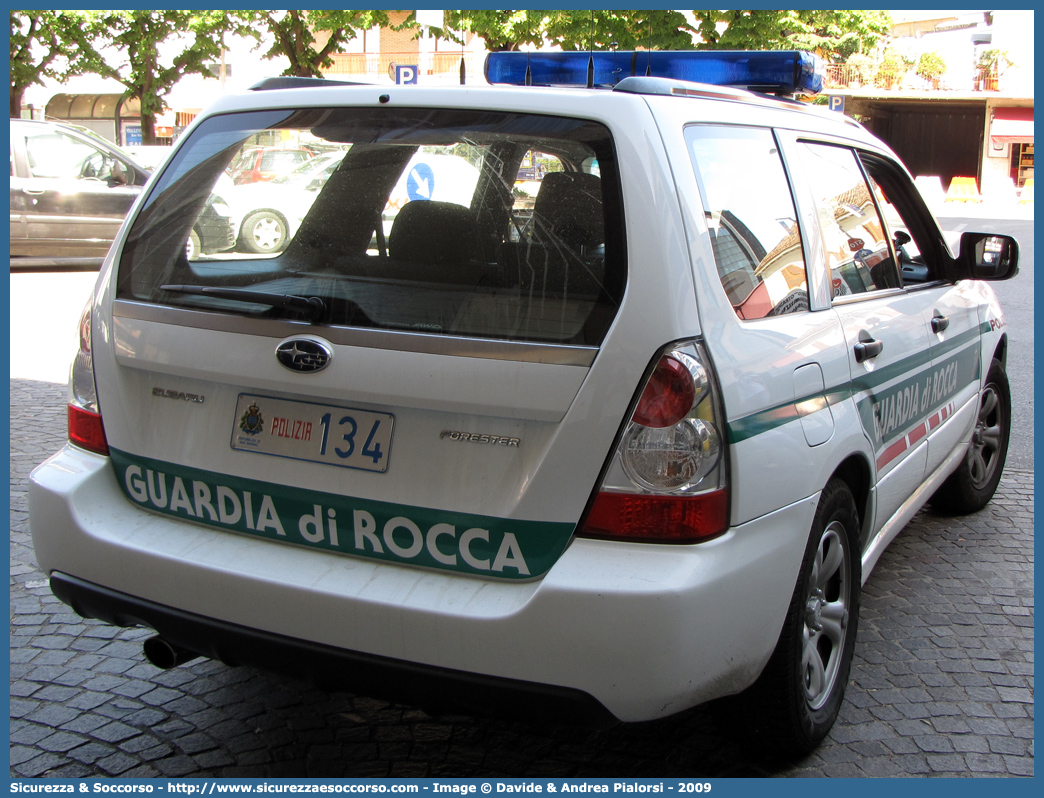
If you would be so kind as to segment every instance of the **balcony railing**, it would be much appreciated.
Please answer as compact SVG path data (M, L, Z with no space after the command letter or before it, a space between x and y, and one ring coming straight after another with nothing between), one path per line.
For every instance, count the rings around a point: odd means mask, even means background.
M999 90L999 79L995 70L985 69L977 69L964 81L965 85L955 80L952 73L946 74L946 80L940 85L916 75L913 68L907 69L844 64L827 64L825 85L825 89L872 88L891 90L905 89L932 89L941 88L980 91Z

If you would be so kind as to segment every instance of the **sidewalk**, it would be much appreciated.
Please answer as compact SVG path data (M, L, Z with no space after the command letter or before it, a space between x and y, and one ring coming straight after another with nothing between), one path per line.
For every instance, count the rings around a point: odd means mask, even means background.
M982 202L931 201L926 198L930 209L937 218L969 217L974 218L1023 220L1034 221L1034 203L1021 204L1017 202L984 198Z
M947 200L945 187L934 178L918 177L915 181L925 201L935 216L942 218L963 217L1001 219L1034 220L1034 201L1021 202L1013 187L986 189L982 190L980 201L969 201Z

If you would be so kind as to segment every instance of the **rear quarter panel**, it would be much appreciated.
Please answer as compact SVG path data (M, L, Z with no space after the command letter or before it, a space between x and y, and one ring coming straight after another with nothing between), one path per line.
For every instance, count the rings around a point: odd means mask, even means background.
M860 427L848 387L850 376L844 337L836 315L827 308L752 321L740 321L730 304L718 276L699 189L683 132L689 124L742 125L783 130L782 140L803 117L790 112L726 102L688 102L683 98L652 97L648 100L657 117L667 150L671 153L674 178L680 200L702 328L719 377L728 421L732 483L732 525L740 524L818 493L844 459L854 454L872 463L872 451ZM830 294L819 282L827 278L820 239L799 176L790 172L809 276L813 308ZM823 371L823 394L797 395L795 372L814 363ZM818 416L810 423L834 429L829 438L812 446L803 428L801 417L812 413ZM848 134L848 126L834 123L835 133Z

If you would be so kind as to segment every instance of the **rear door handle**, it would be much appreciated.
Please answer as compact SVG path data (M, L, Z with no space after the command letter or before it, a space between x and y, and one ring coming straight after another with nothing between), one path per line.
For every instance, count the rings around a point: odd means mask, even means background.
M867 340L856 343L854 348L855 358L857 363L862 363L869 359L877 357L883 351L883 342L871 338Z
M941 315L935 315L931 321L931 328L934 334L938 334L947 329L949 325L949 318Z

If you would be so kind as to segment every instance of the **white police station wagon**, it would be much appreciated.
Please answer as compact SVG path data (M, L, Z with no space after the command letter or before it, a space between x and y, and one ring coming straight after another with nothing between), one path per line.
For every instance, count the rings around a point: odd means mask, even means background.
M126 219L83 316L69 394L69 444L31 476L31 523L37 555L56 595L84 616L155 629L145 654L164 667L198 655L305 676L325 685L419 704L608 722L649 720L735 694L750 729L792 751L808 751L824 737L839 711L856 640L860 587L889 542L928 501L944 512L973 512L990 501L1003 469L1010 423L1004 315L986 282L1016 275L1018 244L1006 236L965 233L954 256L897 157L850 119L783 96L819 88L815 59L802 53L493 53L485 70L491 87L382 87L272 78L245 95L225 97L196 121ZM276 141L344 154L283 250L266 254L225 253L188 259L185 242L216 181L244 149ZM459 159L461 169L429 168L426 159Z

